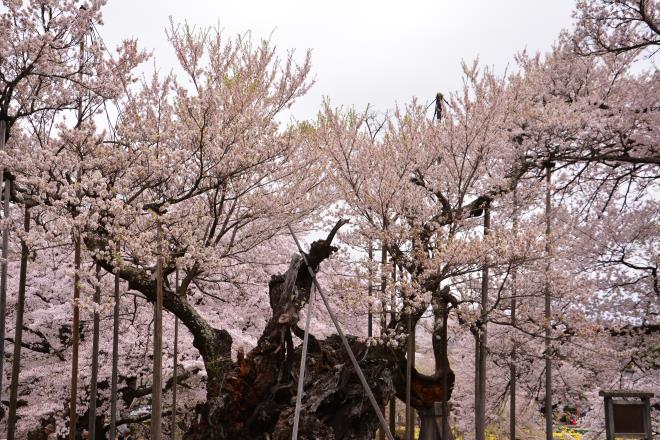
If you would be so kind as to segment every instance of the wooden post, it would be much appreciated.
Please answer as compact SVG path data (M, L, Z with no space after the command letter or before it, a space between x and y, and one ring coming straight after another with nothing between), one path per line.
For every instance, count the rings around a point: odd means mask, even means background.
M371 239L369 239L368 252L368 258L369 262L368 271L368 294L369 298L368 319L368 328L367 326L368 337L373 337L373 315L372 311L371 298L373 295L373 284L372 280L373 272L372 266L373 260L373 243Z
M0 396L3 390L5 341L6 319L7 266L9 239L9 226L2 228L2 251L1 255L2 261L0 264ZM11 183L9 180L4 181L4 174L5 170L4 167L0 169L0 198L3 206L2 213L2 219L9 219L9 214L10 189ZM5 147L6 131L6 120L0 120L0 151L4 151Z
M381 297L383 300L383 304L385 308L385 298L387 283L387 278L385 274L385 270L387 262L387 257L386 244L385 240L381 240ZM389 410L389 428L391 432L395 432L395 424L393 418L392 402L390 403ZM381 336L386 334L387 326L386 315L386 311L384 307L383 312L383 317L381 321ZM385 440L385 431L381 428L379 436L379 440Z
M476 365L477 377L476 383L477 393L475 397L475 436L476 440L485 440L485 416L486 408L487 348L487 316L489 280L489 270L487 258L482 271L482 277L480 313L480 318L481 324L478 329ZM490 225L490 206L486 206L484 210L484 218L483 222L484 234L484 238L489 235Z
M178 356L178 318L175 314L174 329L174 342L173 365L173 377L172 400L171 439L176 440L177 425L176 427L177 402L177 392L178 374L177 370ZM177 266L175 273L175 294L178 295L179 283L179 270Z
M158 245L158 250L156 274L156 299L154 302L154 328L153 351L153 374L152 397L151 436L152 440L160 440L162 437L161 431L162 397L162 314L163 292L163 267L161 243L162 237L162 232L160 222L160 218L158 218L158 231L157 235Z
M111 391L111 411L110 434L110 439L114 440L116 436L117 404L118 361L118 349L119 327L119 315L120 303L119 292L120 288L119 265L117 262L115 269L114 280L114 293L113 328L113 341L112 364ZM119 245L116 251L117 253L116 260L119 261Z
M77 410L77 393L78 373L79 351L79 309L80 287L81 251L80 232L74 227L74 285L73 308L72 331L72 361L71 384L70 395L69 440L76 440Z
M308 272L316 289L319 294L332 321L353 366L362 386L364 392L367 396L380 424L381 428L385 433L388 440L395 440L393 435L388 428L384 417L364 375L345 335L317 279L316 275L308 261L307 256L302 249L294 232L290 225L287 225L291 234L302 257Z
M21 242L21 256L19 280L19 286L16 310L16 317L12 369L8 423L8 431L7 440L14 440L17 420L16 416L21 353L25 298L27 271L29 252L27 243L24 238ZM24 232L27 234L30 228L30 216L29 207L26 206L24 216Z
M551 231L551 176L552 164L548 163L546 171L545 217L546 226L545 235L545 242L546 264L544 294L544 307L545 329L544 343L545 369L545 411L546 433L546 440L553 440L552 378L552 363L550 351L551 347L550 343L551 337L551 302L550 287L551 251L550 237Z
M89 417L88 424L89 440L96 440L96 410L97 392L98 370L100 319L99 311L100 303L100 275L101 267L98 262L96 265L96 284L93 298L95 307L93 319L92 364L91 369L90 392Z
M516 440L516 412L517 364L517 354L515 342L513 340L511 352L510 373L510 440ZM511 292L511 316L512 334L514 333L517 320L517 261L514 261L512 269ZM518 207L517 188L514 188L513 195L513 229L514 237L518 237Z
M72 361L71 384L70 396L69 439L76 440L77 416L77 394L79 351L79 309L80 287L81 253L81 232L75 225L73 229L74 239L74 288L73 309L72 332ZM79 80L82 81L83 77L84 47L85 41L83 36L79 44L79 63L80 67L79 76ZM83 120L83 113L82 96L78 98L77 113L77 122L76 127L80 127ZM81 185L83 169L81 164L78 171L77 185ZM80 199L80 190L77 190L77 195Z

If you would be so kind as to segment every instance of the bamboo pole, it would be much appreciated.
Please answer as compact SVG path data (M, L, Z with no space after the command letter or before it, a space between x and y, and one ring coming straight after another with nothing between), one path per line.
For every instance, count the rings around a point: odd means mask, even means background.
M24 316L25 297L28 259L29 255L29 251L26 238L21 241L21 255L18 296L17 301L13 357L12 362L12 371L10 391L10 397L8 421L8 440L15 440L15 434L17 418L16 416L17 406L21 351L22 345L22 336ZM24 216L24 232L27 234L30 228L30 216L29 207L26 206Z

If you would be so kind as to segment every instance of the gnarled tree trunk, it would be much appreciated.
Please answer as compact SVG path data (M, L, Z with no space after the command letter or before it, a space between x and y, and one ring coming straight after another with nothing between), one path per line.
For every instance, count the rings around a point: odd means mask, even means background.
M303 330L298 326L299 312L309 300L312 280L301 257L295 254L285 274L272 277L269 286L270 303L273 314L255 348L246 354L239 352L237 361L226 373L219 393L209 393L207 402L200 410L202 418L184 437L190 440L213 439L291 439L301 347L294 348L293 337L303 338ZM310 334L299 434L299 439L372 439L378 425L378 421L338 335L320 341ZM382 345L367 347L365 343L349 336L350 343L376 399L384 404L396 396L403 400L405 393L405 347L394 349ZM415 408L429 407L441 397L441 375L425 376L413 371L412 403ZM330 256L335 249L331 244L333 237L343 222L339 222L326 239L313 243L307 257L313 270L317 271L321 262ZM391 324L405 326L405 322ZM453 372L450 376L453 387Z

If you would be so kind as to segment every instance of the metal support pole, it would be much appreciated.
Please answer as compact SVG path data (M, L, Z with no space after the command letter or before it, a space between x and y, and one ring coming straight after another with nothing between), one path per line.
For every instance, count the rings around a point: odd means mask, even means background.
M323 302L348 354L352 364L367 396L376 414L382 429L389 440L395 440L392 434L388 428L386 422L375 398L364 376L356 358L337 319L334 314L320 285L317 280L314 272L309 265L306 255L302 249L298 240L291 226L287 225L290 232L303 259L314 284Z

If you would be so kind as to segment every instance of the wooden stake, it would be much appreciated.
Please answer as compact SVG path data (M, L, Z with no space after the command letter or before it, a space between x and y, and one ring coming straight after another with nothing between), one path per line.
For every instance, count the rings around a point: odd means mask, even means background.
M16 416L20 367L24 313L26 284L27 268L29 253L28 246L24 238L21 242L21 256L19 280L19 286L16 310L16 319L13 356L12 363L12 372L10 390L10 397L8 421L8 440L15 440L15 433L17 420ZM26 234L29 232L30 224L30 215L29 208L26 206L24 216L24 230Z
M80 287L81 251L80 232L74 228L74 285L73 308L72 331L72 364L70 397L69 440L76 440L77 410L77 393L78 373L79 351L79 309Z
M1 255L2 261L0 264L0 396L3 390L5 341L6 323L7 266L9 238L9 226L2 228L2 251ZM3 198L2 219L9 219L9 207L11 183L9 180L4 181L5 168L0 168L0 198ZM0 151L4 151L5 147L6 129L6 122L0 119Z
M94 291L94 300L95 308L93 318L93 334L92 359L90 389L90 394L89 415L88 424L89 440L96 440L96 411L97 391L98 371L100 320L98 307L100 306L100 275L101 267L98 262L96 265L96 280L97 284Z
M160 220L158 220L158 239L158 253L156 275L156 299L154 303L154 329L153 352L153 374L152 397L151 436L152 440L160 440L162 437L161 431L162 397L162 315L163 293L163 264L161 250L162 231L161 229Z
M516 412L517 364L517 349L516 351L515 340L512 344L510 370L510 440L516 440ZM512 332L515 332L515 328L517 321L517 262L515 262L512 269L511 310L511 318ZM513 218L513 229L514 237L518 237L518 206L517 189L514 187L513 196L513 203L514 207Z
M553 422L552 399L552 362L550 353L551 323L551 303L549 274L551 267L551 246L550 242L551 226L551 180L552 166L549 162L547 166L546 177L545 212L545 219L546 225L545 236L546 270L544 293L544 306L545 328L544 346L545 350L544 354L545 358L545 411L546 433L546 440L553 440Z
M118 349L119 327L119 317L120 303L119 292L120 288L119 265L117 264L115 269L114 282L114 293L113 328L113 341L112 364L111 393L111 410L110 433L110 439L115 440L116 434L117 406L117 393L118 371ZM116 251L119 255L119 245ZM118 260L119 256L117 254L116 259Z
M478 329L476 365L475 366L477 372L476 376L477 378L476 382L477 392L475 396L475 440L485 440L485 423L486 401L487 335L487 316L489 280L489 272L488 263L485 262L482 272L481 301L480 308L481 309L480 316L481 325ZM484 237L488 236L490 228L490 206L486 206L484 210Z
M178 318L175 314L174 329L174 342L173 365L173 377L172 400L171 436L172 440L176 440L177 424L176 426L177 403L177 392L178 374L177 370L178 356ZM177 266L175 273L175 294L179 294L178 290L179 288L179 270Z

